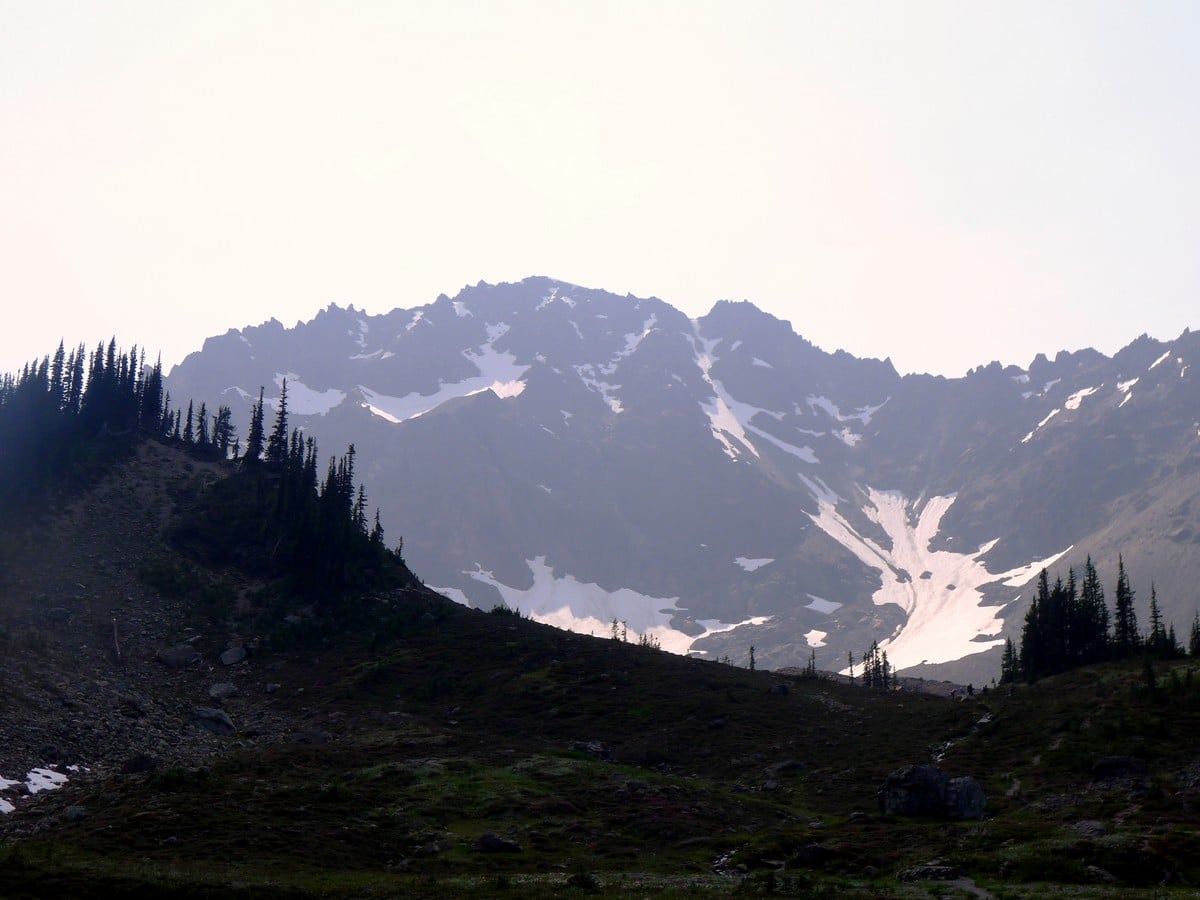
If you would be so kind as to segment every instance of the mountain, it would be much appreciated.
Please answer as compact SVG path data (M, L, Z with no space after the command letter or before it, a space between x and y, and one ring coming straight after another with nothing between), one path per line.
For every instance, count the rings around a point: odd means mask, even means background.
M478 284L424 306L374 316L333 305L290 329L275 320L210 338L167 375L171 397L229 405L244 423L262 385L271 411L286 378L289 419L329 448L355 444L363 477L392 540L402 535L404 557L427 584L455 600L486 610L503 603L551 624L604 636L617 621L669 649L744 662L752 646L763 666L803 665L814 650L821 668L839 669L877 640L894 666L914 673L982 682L997 673L1003 636L1017 634L1037 573L1044 567L1063 576L1090 556L1109 585L1121 553L1145 615L1152 580L1164 615L1182 631L1193 617L1200 558L1191 504L1200 492L1200 339L1188 332L1167 343L1142 336L1111 358L1092 350L1038 357L1025 369L991 363L958 378L898 374L889 362L824 351L751 303L722 302L696 321L659 299L616 295L538 276L513 284Z

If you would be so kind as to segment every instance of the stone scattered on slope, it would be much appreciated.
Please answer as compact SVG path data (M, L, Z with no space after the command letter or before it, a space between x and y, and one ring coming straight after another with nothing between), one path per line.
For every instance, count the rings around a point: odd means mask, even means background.
M223 665L228 666L234 665L245 660L247 656L246 649L242 646L235 646L225 651L221 654L220 659Z
M198 707L193 710L192 721L201 727L217 735L231 735L237 730L229 715L222 710L212 708Z
M182 669L199 662L202 656L194 647L185 644L158 651L157 659L169 668L176 669Z

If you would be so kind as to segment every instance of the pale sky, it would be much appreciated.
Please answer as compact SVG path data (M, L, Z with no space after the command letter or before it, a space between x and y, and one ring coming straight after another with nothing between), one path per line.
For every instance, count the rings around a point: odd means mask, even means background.
M424 304L469 284L544 275L620 293L658 296L696 317L720 299L749 299L825 350L892 359L898 370L957 375L992 360L1026 366L1036 353L1092 346L1110 354L1144 332L1165 340L1200 322L1200 2L1131 2L834 2L565 2L340 2L0 0L0 373L53 350L59 342L143 344L171 366L213 334L275 318L290 326L334 301L376 313Z

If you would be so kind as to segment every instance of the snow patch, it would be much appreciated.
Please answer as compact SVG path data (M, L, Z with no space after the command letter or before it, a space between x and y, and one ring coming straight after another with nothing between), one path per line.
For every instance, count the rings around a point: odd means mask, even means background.
M456 301L452 301L452 306L458 318L474 317L474 313L467 307L463 301Z
M307 387L296 373L275 373L274 380L276 386L282 389L283 379L287 379L287 404L289 413L297 415L324 415L337 406L346 398L346 392L335 389L320 391ZM264 405L277 410L279 399L275 398L264 398Z
M423 310L416 310L412 319L405 327L406 332L411 332L419 324L423 321L427 321L425 318L425 314Z
M379 359L386 359L395 355L392 351L380 349L369 353L363 353L355 354L349 357L352 360L362 360L378 358Z
M455 383L439 382L439 389L427 396L415 392L401 397L394 397L376 392L362 385L357 386L365 398L364 406L377 416L397 424L425 414L450 400L491 390L500 398L518 397L527 385L521 379L531 366L517 364L513 353L496 351L492 344L509 330L508 324L501 323L487 326L488 340L478 348L463 351L463 356L474 364L480 375Z
M1100 388L1096 387L1089 387L1078 391L1073 394L1065 401L1064 405L1066 409L1074 411L1079 409L1083 399L1095 393Z
M0 777L0 792L23 784L27 794L32 795L45 791L59 789L69 781L67 774L47 768L33 768L26 776L23 782ZM13 812L16 807L12 802L0 796L0 814L7 814Z
M472 603L463 591L459 588L445 587L434 587L430 586L430 589L446 597L454 602L467 607L471 607Z
M733 561L747 572L752 572L770 563L774 562L774 558L758 558L752 559L740 556Z
M664 650L680 654L687 653L693 643L709 635L749 624L762 624L770 617L757 617L738 623L700 622L706 632L697 636L688 635L670 626L670 621L679 610L677 598L656 598L625 588L609 591L593 583L582 583L570 575L556 576L552 567L547 565L545 555L525 561L533 576L533 585L526 589L513 588L497 580L492 572L479 569L463 572L475 580L494 587L500 594L504 603L540 622L579 633L610 635L613 621L624 623L633 641L643 637L654 638Z
M788 443L750 424L746 424L745 429L773 444L782 450L793 455L807 463L814 464L819 462L818 458L812 448L806 445L802 447ZM758 410L771 415L776 415L766 410Z
M845 414L841 412L839 407L828 398L823 396L809 395L805 400L810 407L820 409L839 422L847 422L857 420L864 426L870 424L874 414L886 404L890 398L874 406L866 406L857 408L853 413Z
M825 646L828 633L817 629L813 629L803 635L808 646L813 649Z
M734 342L730 347L730 352L734 352L742 345L743 341L740 339Z
M1022 439L1021 443L1026 443L1030 441L1036 432L1044 426L1055 416L1059 414L1062 410L1055 408L1032 430Z
M1152 370L1165 361L1171 356L1171 350L1167 350L1149 366L1149 370Z
M842 603L824 599L812 594L808 594L810 601L805 608L824 614L829 614L835 611L843 605Z
M831 503L821 500L818 513L810 515L814 523L858 558L865 565L880 572L880 588L872 595L875 605L896 604L906 613L907 621L879 645L898 668L960 659L1002 644L1000 639L978 641L978 636L999 634L1003 627L998 608L981 606L983 587L1021 577L1041 562L999 574L989 573L981 558L997 543L993 541L981 546L972 554L930 548L939 531L940 522L955 500L954 496L935 496L922 503L908 500L901 492L868 488L863 513L882 530L889 540L879 543L858 533ZM914 577L928 571L929 577Z
M814 476L810 478L801 473L797 473L800 479L819 502L827 504L834 504L841 502L842 498L835 492L827 486L821 478Z
M634 353L640 344L654 329L657 322L657 314L652 314L643 324L642 331L624 334L625 344L623 349L616 352L608 362L594 366L590 364L572 366L584 383L590 389L601 394L603 398L616 415L623 411L623 407L615 392L620 389L620 385L600 380L597 374L611 377L616 371L621 361Z
M770 369L774 367L769 363L757 357L753 357L752 362L753 365Z

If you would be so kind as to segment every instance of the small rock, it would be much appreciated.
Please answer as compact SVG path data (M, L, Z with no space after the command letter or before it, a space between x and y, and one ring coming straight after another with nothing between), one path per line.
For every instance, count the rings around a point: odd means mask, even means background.
M481 836L474 845L477 850L490 853L503 852L521 852L523 848L516 841L488 832Z
M273 694L280 690L281 686L277 683L267 683L264 689L266 694Z
M900 881L908 882L929 881L946 881L955 880L963 874L958 868L935 861L915 866L900 871L897 876Z
M247 653L244 646L235 646L223 652L220 657L222 664L228 666L234 665L243 661L247 658Z
M156 658L170 669L183 669L200 661L201 655L191 646L185 644L159 651Z
M1073 827L1074 831L1083 837L1092 838L1099 838L1104 836L1108 831L1107 827L1102 822L1095 820L1082 820L1075 823Z
M765 771L768 775L776 777L786 775L795 775L803 772L808 768L805 764L796 760L789 759L766 767Z
M608 761L612 761L613 757L611 752L601 741L577 741L572 744L572 749L576 751L586 753L596 758Z
M239 689L232 683L217 683L209 687L208 694L211 699L222 700L234 698L240 695Z
M68 822L77 822L82 820L87 817L88 813L84 806L77 805L73 805L66 808L63 814L63 818Z
M1089 865L1086 869L1089 876L1095 881L1108 884L1115 884L1119 881L1113 874L1095 865Z

